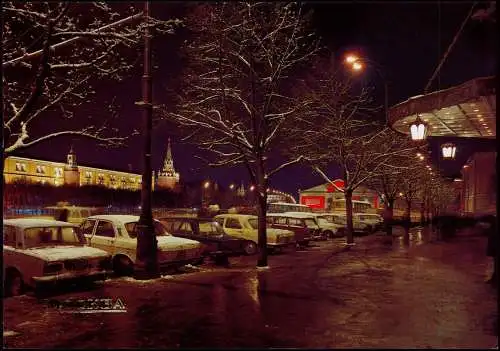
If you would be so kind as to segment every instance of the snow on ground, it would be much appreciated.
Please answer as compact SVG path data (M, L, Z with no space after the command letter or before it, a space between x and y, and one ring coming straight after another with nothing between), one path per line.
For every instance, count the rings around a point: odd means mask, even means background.
M15 336L20 334L20 333L13 331L8 331L4 330L3 333L3 337Z

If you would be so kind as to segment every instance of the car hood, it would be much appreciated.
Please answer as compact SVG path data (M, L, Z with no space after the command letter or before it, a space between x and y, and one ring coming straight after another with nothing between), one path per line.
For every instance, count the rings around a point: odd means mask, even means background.
M51 262L56 261L62 261L72 259L83 259L105 257L110 256L107 252L100 249L95 248L87 246L56 246L54 247L36 248L28 249L24 250L25 253L31 256L43 259L43 260Z
M178 249L192 249L201 247L201 243L197 241L173 236L157 236L158 246L159 249L168 251Z

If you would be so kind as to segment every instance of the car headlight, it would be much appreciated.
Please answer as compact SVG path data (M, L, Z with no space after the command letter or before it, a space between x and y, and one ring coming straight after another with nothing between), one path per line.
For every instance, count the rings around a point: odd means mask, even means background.
M56 274L62 270L63 270L63 264L61 263L49 263L44 266L43 273L48 275L52 274Z

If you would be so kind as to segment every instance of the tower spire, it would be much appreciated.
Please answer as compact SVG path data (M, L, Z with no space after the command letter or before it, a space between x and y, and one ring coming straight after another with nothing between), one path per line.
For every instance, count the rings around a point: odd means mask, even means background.
M166 156L166 160L170 160L174 161L172 160L171 143L171 139L169 136L168 141L167 152Z

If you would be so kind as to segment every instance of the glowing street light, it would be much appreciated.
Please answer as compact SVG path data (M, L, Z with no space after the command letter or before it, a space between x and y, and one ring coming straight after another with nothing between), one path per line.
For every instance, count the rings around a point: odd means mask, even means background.
M254 191L255 190L255 186L253 185L250 186L250 191Z
M206 181L203 186L205 189L208 189L209 185L210 187L210 182L208 181Z
M235 186L234 184L230 184L229 188L232 190L236 187Z
M420 117L417 113L417 117L416 119L410 126L410 131L411 139L415 141L422 141L426 139L428 130L428 124L420 119Z
M441 146L442 150L442 154L444 159L446 159L451 160L455 158L456 150L456 146L452 143L446 143Z
M363 69L363 65L359 62L354 62L352 65L352 69L356 71L359 71Z
M360 59L356 56L351 54L346 56L345 61L350 64L352 64Z

